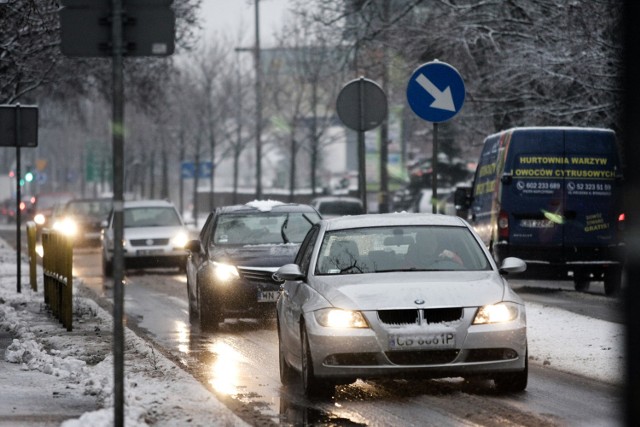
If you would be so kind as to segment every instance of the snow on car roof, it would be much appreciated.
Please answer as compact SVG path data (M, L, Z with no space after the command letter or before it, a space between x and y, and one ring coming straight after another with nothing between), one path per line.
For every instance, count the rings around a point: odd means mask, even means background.
M372 214L353 216L345 216L324 220L327 224L327 230L331 230L355 228L396 225L425 225L448 226L464 226L465 224L463 220L456 216L426 213L411 213L402 212L398 213Z
M134 201L124 201L124 208L147 207L162 207L173 206L172 202L165 200L138 200Z
M253 207L261 211L271 211L274 206L284 205L284 203L279 201L273 200L256 200L246 203L246 207L247 206Z

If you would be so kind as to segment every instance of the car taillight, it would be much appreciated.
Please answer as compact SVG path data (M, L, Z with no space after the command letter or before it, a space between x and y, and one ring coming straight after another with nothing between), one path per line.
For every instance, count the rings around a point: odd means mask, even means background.
M502 209L499 213L498 220L497 225L498 223L498 235L501 240L508 240L509 236L509 220L508 213Z
M620 231L624 230L625 226L625 222L626 216L625 218L625 213L620 213L618 217L617 227L619 231Z

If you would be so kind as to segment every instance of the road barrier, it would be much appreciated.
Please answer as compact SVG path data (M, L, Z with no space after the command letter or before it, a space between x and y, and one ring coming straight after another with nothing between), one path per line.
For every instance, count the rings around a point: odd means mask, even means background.
M44 285L44 296L45 302L50 308L54 316L58 318L68 331L72 331L72 315L73 311L72 290L73 286L72 275L73 253L73 244L72 239L54 230L44 229L42 233Z
M27 240L27 244L29 264L29 273L30 283L32 290L36 292L38 291L37 280L37 273L36 275L37 267L36 239L37 231L37 226L34 221L30 221L26 223Z

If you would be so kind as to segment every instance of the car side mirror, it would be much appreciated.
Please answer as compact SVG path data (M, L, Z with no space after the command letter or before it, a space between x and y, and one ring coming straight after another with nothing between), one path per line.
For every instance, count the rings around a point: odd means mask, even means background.
M500 274L511 274L524 272L526 269L526 263L522 259L514 257L508 257L503 260L499 270Z
M300 269L300 267L296 264L286 264L278 269L274 274L275 278L284 281L288 280L292 281L304 279L304 276Z
M513 177L511 173L504 173L501 178L501 180L502 184L506 185L510 185L512 183Z
M188 241L185 247L186 250L192 253L198 253L202 252L202 248L199 240L195 239L197 240L192 240Z

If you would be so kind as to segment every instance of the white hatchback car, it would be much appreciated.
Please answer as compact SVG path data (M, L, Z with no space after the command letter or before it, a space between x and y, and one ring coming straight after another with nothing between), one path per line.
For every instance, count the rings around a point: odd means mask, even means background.
M312 227L304 240L293 264L284 265L276 273L276 279L284 281L277 305L277 322L281 380L286 386L300 373L305 395L332 394L335 385L377 377L411 378L466 377L484 377L492 379L497 390L511 392L526 389L528 375L526 319L524 302L510 287L503 275L524 271L527 265L518 258L506 258L500 268L495 264L483 243L466 222L458 217L428 214L395 213L346 217L321 221Z
M171 202L163 200L144 200L142 201L125 201L124 206L124 230L123 247L125 268L178 268L184 272L187 254L185 246L189 239L189 232L184 222L176 208ZM113 273L113 255L114 249L113 234L113 214L111 214L101 235L102 245L103 272L104 276L111 277Z

